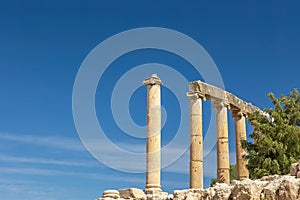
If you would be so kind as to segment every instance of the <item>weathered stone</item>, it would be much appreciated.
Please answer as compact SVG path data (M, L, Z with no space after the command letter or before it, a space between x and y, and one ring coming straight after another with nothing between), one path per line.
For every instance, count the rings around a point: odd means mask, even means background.
M293 176L297 176L298 168L298 163L293 163L292 165L291 163L290 170L290 175Z
M268 175L270 176L265 176L260 179L262 181L272 181L280 178L280 176L278 175Z
M165 192L161 192L157 194L149 194L145 195L142 190L135 188L124 189L120 190L120 198L114 198L108 197L96 199L99 200L123 200L127 199L134 200L258 200L262 199L275 200L293 200L300 199L300 179L298 179L294 176L287 175L283 176L275 175L270 176L266 176L258 180L254 180L246 179L241 181L237 180L232 181L232 185L228 185L223 183L218 183L213 187L206 189L196 189L174 190L173 195L169 195ZM113 190L109 190L104 192L104 196L111 195L117 195L119 191Z
M115 198L105 197L101 198L96 199L98 200L115 200Z
M253 181L249 179L245 179L247 180L240 181L236 181L233 183L235 183L234 187L232 191L231 197L232 199L245 200L259 200L260 198L260 194L263 188L267 183L266 181Z
M186 200L198 200L198 198L191 193L187 194Z
M276 198L276 192L279 187L280 183L281 183L280 176L276 175L272 175L270 176L266 176L261 179L261 181L268 181L266 185L267 186L264 186L261 192L260 197L262 199L266 199L275 200Z
M168 195L164 195L156 194L151 195L147 194L147 200L167 200L168 199Z
M117 190L105 190L103 193L103 195L108 194L119 194L119 191Z
M173 196L174 200L176 199L177 200L184 200L185 199L188 192L188 190L176 190L173 192Z
M218 182L220 183L224 183L229 184L230 182L230 174L229 169L230 171L229 156L228 134L228 128L227 109L227 105L225 102L217 100L213 100L213 107L216 108L216 120L217 142L217 170Z
M120 196L121 198L128 199L130 198L137 199L141 200L146 199L146 196L144 192L143 191L143 190L136 188L127 188L125 189L121 189L119 190Z
M232 107L239 109L248 114L250 114L256 111L262 112L258 107L254 106L253 105L242 100L236 96L222 89L206 83L199 81L193 81L195 82L190 82L189 88L190 92L193 92L198 93L202 95L207 99L218 99L224 101L225 101Z
M162 195L162 190L159 188L151 188L147 189L146 187L145 192L145 194L148 195L148 194L151 195Z
M249 178L249 172L247 168L247 161L245 158L245 157L247 154L246 150L243 148L242 147L241 141L246 140L246 114L244 113L240 110L232 110L232 115L234 119L235 134L236 144L236 159L237 165L236 163L237 169L237 175L239 180L245 179Z
M185 199L196 200L203 199L204 194L204 190L202 189L189 189L186 194L187 196L187 198Z
M146 142L146 184L145 191L147 195L152 189L153 190L161 191L160 179L161 173L160 175L161 161L161 99L160 88L162 83L157 74L152 74L151 77L144 80L143 84L147 86L147 121L146 126L147 124L146 133L147 137Z
M146 196L147 200L166 200L170 199L171 200L170 197L172 197L173 200L173 196L169 196L170 195L166 192L159 191L161 192L156 192L149 194L151 193L147 193Z
M117 190L105 190L103 193L102 198L108 199L107 198L115 199L120 198L119 191Z
M233 186L223 183L217 183L215 187L214 188L214 196L213 194L212 199L216 199L225 200L229 199L229 198L231 194L231 192L233 188Z
M260 199L275 200L276 200L276 191L268 189L269 188L264 188L261 193L260 195Z
M298 185L293 182L292 182L288 180L283 180L278 189L276 193L276 199L281 200L290 200L299 199L298 191L299 189L299 183Z
M104 194L102 198L109 198L116 199L120 198L120 196L116 194L106 194L105 196Z
M190 100L190 188L203 188L203 151L202 130L202 98L198 95L194 93L189 93L187 94Z
M169 194L167 198L169 200L173 200L174 198L173 194Z

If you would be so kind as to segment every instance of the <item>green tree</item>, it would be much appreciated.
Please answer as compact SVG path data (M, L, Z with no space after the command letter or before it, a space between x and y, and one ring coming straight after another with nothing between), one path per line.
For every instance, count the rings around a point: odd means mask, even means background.
M260 178L265 175L276 174L281 175L288 174L291 163L297 162L300 157L300 96L298 90L296 89L287 96L282 95L277 99L273 93L269 93L268 96L272 101L274 108L268 109L264 109L265 114L257 112L254 113L248 118L254 129L253 133L249 136L254 139L254 143L242 141L242 145L248 152L247 158L248 160L248 169L250 174L250 178Z
M230 165L230 181L238 179L237 178L237 170L236 165ZM217 178L213 178L212 180L211 178L211 181L210 185L211 187L216 184L218 179Z

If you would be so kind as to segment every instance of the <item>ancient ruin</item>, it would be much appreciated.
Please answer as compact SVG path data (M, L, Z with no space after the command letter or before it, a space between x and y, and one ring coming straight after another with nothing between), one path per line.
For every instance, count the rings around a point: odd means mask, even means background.
M161 88L162 82L156 73L150 77L145 79L143 84L147 86L147 103L146 146L146 181L145 192L137 188L133 188L118 190L108 190L103 192L103 198L112 198L116 199L120 198L135 199L153 199L156 195L158 199L185 199L189 193L192 195L205 195L203 191L203 156L202 103L207 100L211 100L213 108L215 108L216 112L217 158L217 168L218 184L216 187L222 186L227 191L228 199L233 190L234 186L229 186L230 182L230 172L228 136L228 122L227 115L228 109L231 110L234 120L236 147L237 173L239 181L249 180L249 173L246 167L247 161L244 157L247 153L241 146L241 140L246 140L246 120L249 115L255 111L263 112L260 109L242 100L236 96L224 90L209 84L199 81L190 82L189 89L187 96L190 100L190 189L182 192L174 192L174 196L168 196L167 192L162 192L160 180L161 160ZM210 190L204 190L209 192Z
M189 91L187 94L190 100L190 188L203 188L203 158L202 129L202 100L211 100L213 106L216 110L217 150L217 174L219 183L230 183L230 176L229 171L230 167L229 158L228 133L228 127L227 110L230 109L234 118L236 143L236 151L237 169L238 179L244 179L249 177L249 173L246 167L247 161L243 158L246 152L241 146L241 140L246 140L246 125L245 118L255 111L260 111L260 109L228 92L206 83L199 81L190 82Z
M202 101L207 100L211 100L213 106L216 110L217 150L217 174L219 183L230 183L230 171L228 137L228 127L227 110L230 109L234 118L236 143L236 154L238 179L244 179L250 177L246 167L247 161L243 158L247 153L241 146L241 140L246 140L246 117L254 111L259 111L259 109L251 104L244 101L232 94L219 88L200 81L190 82L189 91L187 94L190 100L190 188L203 188L203 153L202 130ZM143 84L147 86L147 133L146 151L147 155L146 160L146 185L145 189L146 193L157 193L161 192L160 175L161 123L161 99L160 88L163 82L158 78L157 74L153 74L151 77L144 80Z
M295 200L300 199L300 179L295 176L289 175L280 176L278 175L270 175L257 180L243 179L245 180L234 180L230 185L223 183L218 183L214 186L206 189L192 189L176 190L171 194L164 193L155 195L145 194L143 190L136 188L128 188L119 190L108 190L103 192L103 197L99 200L114 200L112 199L123 200L127 199L134 200L236 200L264 200L268 199L273 200ZM108 194L109 192L113 192L109 195Z

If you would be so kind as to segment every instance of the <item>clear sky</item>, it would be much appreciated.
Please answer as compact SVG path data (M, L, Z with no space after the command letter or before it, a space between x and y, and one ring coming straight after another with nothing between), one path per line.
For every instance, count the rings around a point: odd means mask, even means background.
M96 46L113 35L130 29L146 27L160 27L175 30L190 37L203 46L215 63L219 71L226 89L243 99L261 108L270 107L271 103L266 97L267 92L273 91L276 95L285 94L300 86L300 38L300 4L296 1L231 1L210 3L202 1L26 1L1 1L0 10L0 199L17 199L32 200L68 199L73 200L94 199L101 196L103 190L131 187L145 188L145 173L135 173L144 170L144 159L127 160L127 154L114 151L105 141L94 141L95 145L101 150L99 162L83 145L80 138L85 132L78 134L73 118L72 97L75 79L83 61ZM202 74L197 72L193 66L184 59L172 53L156 49L143 49L127 53L114 60L103 74L95 91L95 110L99 123L110 142L127 151L132 155L136 152L144 154L145 149L145 129L133 129L128 122L144 127L146 118L146 89L141 82L153 73L158 72L165 84L162 89L162 101L164 113L165 125L162 131L162 145L177 144L163 152L163 161L173 161L162 170L162 188L167 191L188 187L189 181L188 169L189 165L189 152L184 152L189 138L188 117L182 118L188 111L188 99L181 98L188 90L188 85L182 84L175 74L159 71L163 69L174 69L189 81L206 79ZM207 188L211 178L216 176L215 148L208 148L204 143L206 156L204 161L205 184ZM208 100L204 105L204 136L214 136L214 131L207 131L210 123L214 117L211 104ZM231 164L235 164L233 122L229 111L228 115L229 123L230 155ZM112 54L125 46L121 43L105 51ZM125 89L132 84L140 84L132 91ZM183 136L178 144L173 140L178 134ZM172 91L171 84L179 86L177 92ZM112 113L116 112L120 121L116 122ZM132 69L142 70L129 76ZM180 43L173 42L176 48L181 48ZM83 90L81 97L85 98L86 94ZM151 67L146 63L157 63ZM252 131L248 123L248 134ZM183 157L177 159L177 152ZM197 56L197 52L189 52L192 54ZM143 36L136 36L137 41ZM82 123L89 124L88 119ZM128 74L127 80L123 75ZM97 58L102 61L101 55ZM117 87L118 80L121 86Z

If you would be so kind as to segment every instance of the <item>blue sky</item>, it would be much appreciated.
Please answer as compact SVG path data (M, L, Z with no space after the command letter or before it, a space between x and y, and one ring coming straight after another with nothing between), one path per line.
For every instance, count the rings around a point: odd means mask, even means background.
M145 174L123 172L125 167L129 172L143 168L144 161L134 162L117 162L125 157L114 152L103 142L98 144L102 149L102 160L110 160L115 169L110 168L97 160L83 146L74 123L72 109L72 94L77 72L85 58L99 43L116 34L130 29L144 27L162 27L178 31L192 38L204 47L216 64L222 77L225 88L241 98L262 108L272 106L265 95L272 90L276 95L285 94L300 86L299 72L300 23L299 6L298 1L229 1L218 3L210 3L202 1L134 1L49 1L2 1L0 8L0 89L1 93L0 116L0 199L67 199L78 200L99 198L103 190L109 188L144 187ZM112 63L101 78L95 96L95 108L99 122L109 140L121 148L131 152L144 152L144 138L133 137L117 125L111 112L111 96L118 80L136 66L148 63L160 63L176 70L189 81L204 79L187 61L171 53L152 49L146 49L131 52L120 57ZM188 118L183 122L180 116L189 109L187 98L181 104L167 84L162 89L162 102L167 117L162 133L162 142L164 146L172 142L182 122L185 136L178 148L169 148L163 155L165 159L172 159L176 152L183 153L188 137ZM167 191L188 187L188 151L183 156L162 171L162 188ZM146 104L145 100L146 90L142 83L145 76L137 76L135 80L141 84L131 95L128 104L124 104L129 111L132 120L139 126L145 126ZM205 185L208 186L211 177L215 177L215 149L211 149L205 159ZM233 124L229 111L228 115L231 163L235 164ZM211 105L209 101L204 103L204 134L206 137L211 116ZM179 81L170 75L161 81L171 84ZM181 85L183 95L187 91L187 85ZM125 86L122 95L128 94ZM252 129L248 123L248 133ZM139 136L145 136L143 130Z

